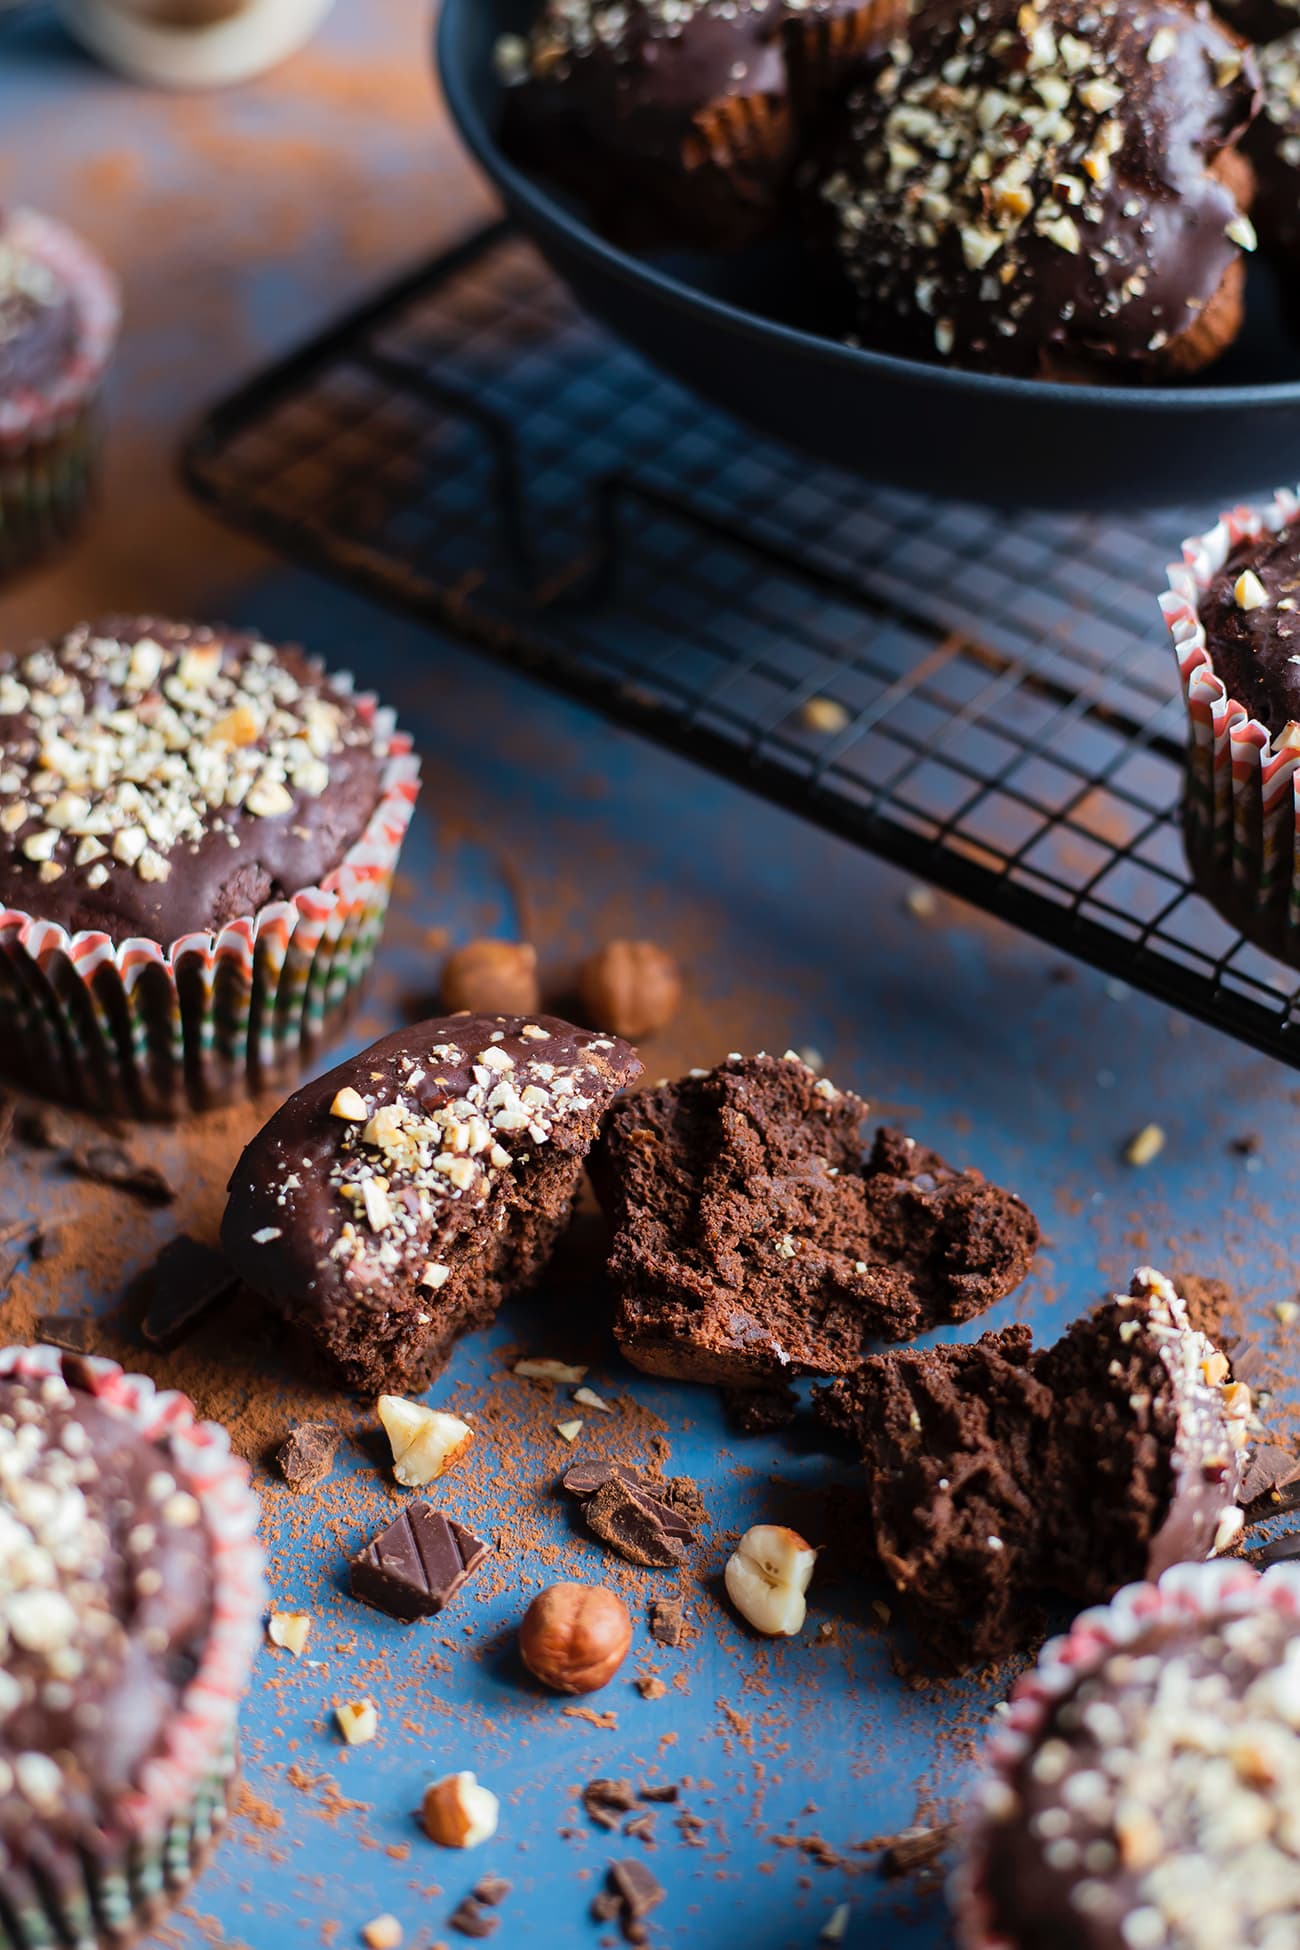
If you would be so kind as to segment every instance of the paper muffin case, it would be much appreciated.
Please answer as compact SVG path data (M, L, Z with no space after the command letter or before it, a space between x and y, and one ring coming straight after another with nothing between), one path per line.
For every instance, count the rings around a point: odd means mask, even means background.
M1300 520L1300 492L1281 488L1266 507L1231 510L1206 534L1183 543L1183 562L1168 567L1169 587L1159 600L1176 652L1189 729L1183 823L1188 860L1199 889L1246 936L1293 965L1300 963L1300 749L1275 738L1232 697L1214 670L1198 605L1235 547L1269 532L1278 533Z
M408 735L395 729L393 713L369 694L358 694L356 710L373 728L385 757L381 799L363 835L321 883L229 923L216 933L190 933L165 946L141 938L115 943L102 931L73 934L18 909L0 910L0 1064L13 1082L82 1108L137 1117L166 1117L235 1100L250 1090L291 1079L346 1016L372 963L380 939L397 862L419 790L419 766ZM345 673L329 677L334 689L352 696L354 680Z
M78 1385L121 1414L147 1439L170 1438L170 1460L201 1507L212 1554L213 1608L207 1644L169 1725L162 1750L143 1765L133 1792L116 1803L111 1829L98 1828L77 1848L52 1845L42 1858L39 1876L28 1875L11 1864L0 1865L0 1939L8 1950L44 1950L53 1945L85 1950L132 1937L150 1927L202 1865L222 1826L237 1777L237 1718L259 1640L264 1603L263 1556L256 1534L260 1511L245 1463L232 1455L225 1429L197 1419L189 1399L98 1357L75 1357ZM0 1348L0 1377L38 1380L63 1373L67 1357L54 1347Z
M99 401L103 378L116 342L120 316L119 287L105 264L67 228L31 210L19 209L9 214L5 228L18 248L51 268L76 303L80 328L77 350L55 383L37 394L0 395L0 576L18 568L64 537L79 519L88 495L98 448Z
M1188 1622L1269 1609L1300 1618L1300 1565L1285 1562L1260 1573L1238 1559L1175 1565L1156 1582L1124 1587L1109 1604L1083 1611L1066 1634L1047 1642L1035 1667L1016 1683L1005 1717L990 1740L985 1759L985 1780L973 1795L961 1832L962 1857L948 1887L960 1950L1019 1950L1013 1941L994 1927L984 1883L984 1847L988 1824L983 1802L989 1788L1012 1783L1017 1766L1041 1732L1055 1703L1086 1673L1113 1652L1130 1645L1158 1621Z

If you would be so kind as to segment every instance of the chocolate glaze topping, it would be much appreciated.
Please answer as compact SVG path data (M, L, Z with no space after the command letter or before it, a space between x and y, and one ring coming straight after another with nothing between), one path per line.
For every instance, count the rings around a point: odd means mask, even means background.
M56 1375L41 1382L0 1381L0 1847L11 1864L25 1860L28 1842L47 1859L50 1833L72 1837L115 1825L115 1810L155 1751L198 1665L211 1615L212 1587L208 1536L198 1502L170 1472L166 1447L141 1437L121 1416Z
M1156 1624L1120 1648L1098 1647L1098 1657L1049 1708L1046 1720L1008 1780L994 1779L983 1791L980 1843L985 1852L980 1879L998 1942L1038 1950L1278 1950L1293 1941L1300 1908L1300 1737L1300 1619L1263 1608L1241 1614Z
M1252 118L1255 100L1254 63L1208 13L1160 0L1055 0L1040 7L1022 0L986 0L972 8L930 7L887 62L848 95L841 135L819 189L831 213L838 253L856 294L863 337L907 352L1029 375L1100 364L1118 375L1167 363L1186 333L1201 322L1212 339L1210 303L1238 277L1240 254L1254 243L1233 191L1210 167Z
M0 397L29 391L38 394L62 374L78 349L79 321L75 299L54 270L18 242L0 211Z
M1256 172L1257 194L1251 211L1264 247L1290 255L1300 243L1300 24L1300 15L1292 9L1289 34L1255 51L1262 85L1262 109L1243 140L1243 149Z
M1213 667L1231 696L1276 736L1300 717L1300 529L1290 526L1278 534L1267 534L1236 549L1201 601L1201 614Z
M150 618L110 618L0 662L0 904L78 930L102 930L117 942L138 935L166 946L185 933L210 930L322 881L363 833L381 797L383 767L370 712L332 687L318 667L296 649L274 649L253 635Z

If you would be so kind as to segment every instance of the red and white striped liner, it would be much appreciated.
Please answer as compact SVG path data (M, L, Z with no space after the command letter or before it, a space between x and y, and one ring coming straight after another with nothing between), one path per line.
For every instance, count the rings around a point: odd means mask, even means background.
M1233 887L1247 913L1233 916L1249 933L1249 913L1258 909L1266 945L1290 944L1300 920L1300 749L1276 748L1267 728L1231 697L1214 669L1198 604L1238 544L1279 532L1300 521L1300 490L1281 488L1263 508L1239 507L1224 514L1208 533L1183 542L1181 562L1168 567L1169 586L1159 603L1173 639L1189 722L1188 778L1185 811L1189 849L1194 859L1231 872Z
M362 836L320 884L208 933L189 933L166 946L140 937L116 943L102 931L69 932L20 909L0 909L0 962L8 964L0 988L0 1031L26 1008L30 1019L13 1024L16 1049L31 1047L34 1035L64 1046L43 1050L44 1084L50 1094L75 1099L83 1082L89 1107L170 1116L190 1102L201 1108L235 1095L243 1072L280 1077L301 1053L317 1046L365 973L375 945L364 940L367 928L378 930L395 867L419 795L420 763L391 711L370 692L352 697L358 716L372 728L384 761L381 799ZM69 973L83 992L84 1021L70 1017L65 995ZM68 1052L86 1047L86 1022L95 1023L94 1047L81 1075ZM341 695L353 696L354 678L344 671L327 679ZM128 1023L138 1062L122 1059L121 1024ZM231 995L243 998L232 1017ZM118 1087L104 1085L107 1072Z
M0 394L0 461L24 450L31 444L54 437L81 413L97 392L115 346L121 315L119 284L102 259L65 226L35 211L20 206L6 213L2 229L16 248L50 268L76 301L80 328L76 351L59 377L43 389Z
M1011 1781L1019 1762L1037 1739L1055 1702L1113 1651L1129 1646L1160 1620L1191 1622L1272 1609L1300 1619L1300 1564L1276 1564L1262 1574L1240 1560L1222 1559L1213 1562L1176 1564L1155 1583L1137 1583L1122 1589L1109 1604L1083 1611L1066 1634L1046 1643L1035 1667L1016 1683L1006 1713L991 1737L986 1754L985 1777L972 1795L963 1824L962 1857L948 1888L960 1950L1017 1950L1015 1943L993 1928L981 1879L988 1818L984 1806L987 1789Z
M265 1597L263 1552L256 1534L261 1509L245 1463L231 1453L228 1433L216 1423L200 1421L186 1395L158 1389L150 1378L125 1373L119 1365L103 1357L77 1356L77 1379L98 1402L119 1413L148 1441L168 1440L168 1456L182 1484L199 1502L210 1547L214 1581L212 1620L198 1667L164 1733L164 1749L144 1764L134 1791L116 1802L115 1814L132 1838L155 1837L189 1802L227 1750L258 1644ZM52 1346L0 1348L0 1377L36 1381L62 1374L66 1355Z

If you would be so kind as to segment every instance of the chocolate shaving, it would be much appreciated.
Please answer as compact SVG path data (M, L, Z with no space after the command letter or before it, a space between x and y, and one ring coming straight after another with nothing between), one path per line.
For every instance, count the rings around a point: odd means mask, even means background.
M449 1926L463 1935L478 1939L490 1937L498 1928L501 1920L499 1916L484 1908L476 1895L472 1894L463 1899L448 1919Z
M406 1623L439 1613L491 1551L491 1547L423 1500L415 1500L404 1509L398 1518L353 1557L349 1566L352 1595Z
M897 1877L929 1867L938 1861L953 1839L954 1824L946 1823L932 1827L916 1826L899 1832L885 1846L881 1869L886 1876Z
M155 1262L153 1292L140 1329L146 1344L160 1351L170 1351L182 1343L206 1315L233 1293L239 1281L223 1255L187 1234L180 1234L165 1246Z
M647 1810L626 1821L623 1831L625 1835L636 1839L649 1846L655 1846L654 1824L656 1819L653 1811Z
M694 1528L709 1519L695 1482L687 1476L654 1477L606 1459L576 1464L562 1478L562 1486L580 1499L592 1498L613 1481L652 1500L667 1512L667 1527L684 1541L693 1541Z
M675 1818L674 1825L678 1830L685 1845L702 1848L706 1845L705 1837L707 1828L706 1820L685 1809Z
M672 1598L654 1599L650 1606L649 1628L651 1636L659 1643L671 1649L676 1649L682 1645L685 1635L685 1623L680 1600Z
M507 1879L493 1875L486 1875L476 1884L472 1894L476 1900L491 1907L499 1906L510 1893L512 1885Z
M38 1341L49 1344L71 1353L81 1354L93 1351L94 1321L85 1317L69 1315L43 1315L36 1319L36 1334Z
M679 1797L679 1787L673 1783L643 1785L638 1788L638 1799L647 1802L661 1804L675 1803Z
M276 1455L277 1466L289 1487L298 1493L316 1488L328 1477L333 1466L341 1433L328 1425L317 1423L305 1423L296 1428L280 1446Z
M160 1204L172 1203L176 1195L174 1187L157 1168L134 1157L120 1144L101 1141L72 1152L68 1160L70 1170L84 1178L127 1193L149 1203Z
M582 1790L581 1798L584 1809L590 1819L602 1828L611 1831L617 1830L623 1815L636 1810L637 1798L630 1782L622 1779L597 1778L587 1783Z
M608 1869L608 1890L604 1897L597 1896L592 1912L601 1920L618 1920L625 1940L633 1944L643 1944L649 1939L644 1920L664 1898L664 1888L641 1860L632 1858L611 1863Z
M683 1536L689 1540L693 1532L673 1510L636 1486L612 1478L586 1502L584 1513L588 1526L599 1539L630 1562L647 1567L672 1568L684 1561Z
M593 1495L612 1479L637 1487L644 1481L635 1471L622 1465L605 1461L593 1461L575 1464L562 1477L562 1486L573 1495L583 1499Z

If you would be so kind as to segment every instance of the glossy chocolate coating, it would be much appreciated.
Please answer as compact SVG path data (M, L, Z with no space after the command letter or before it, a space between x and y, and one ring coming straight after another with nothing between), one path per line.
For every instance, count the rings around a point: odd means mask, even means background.
M1019 0L988 0L971 11L931 7L914 28L910 60L888 63L851 91L818 195L830 213L835 248L855 294L858 330L865 343L1006 373L1123 379L1202 364L1219 352L1239 325L1240 258L1252 235L1217 159L1239 136L1255 111L1256 79L1252 61L1204 8L1196 12L1164 0L1060 0L1037 10Z
M122 1799L139 1786L142 1766L156 1752L200 1661L214 1600L209 1540L198 1503L172 1475L167 1447L148 1440L87 1392L56 1379L46 1382L0 1381L0 1455L6 1460L0 1499L0 1619L6 1640L0 1690L0 1844L11 1870L29 1860L51 1861L51 1836L73 1845L102 1828L116 1832Z
M102 931L115 941L141 936L166 947L183 934L209 931L321 882L362 835L381 797L383 764L368 717L297 648L271 650L250 634L144 617L109 618L29 651L0 657L0 787L7 816L26 804L27 815L0 835L0 904L77 931ZM214 806L202 798L201 780L213 763L266 764L278 777L280 748L324 769L309 791L288 780L285 809L261 817L249 809L257 800ZM68 790L88 801L84 814L55 829L65 812L52 797L65 783L49 766L50 743L67 735L84 741L103 732L102 770L94 780L68 778ZM172 701L179 665L194 651L219 657L222 699L209 723ZM129 819L150 841L162 870L115 856L120 829ZM256 683L260 720L216 735L235 715L222 706ZM332 712L337 736L316 738L321 757L309 752L303 733L305 715ZM141 678L117 682L123 660L140 645L151 645ZM101 853L78 864L77 853L94 825L102 826ZM121 811L124 784L134 781L139 812ZM135 742L137 731L157 737L147 751Z

